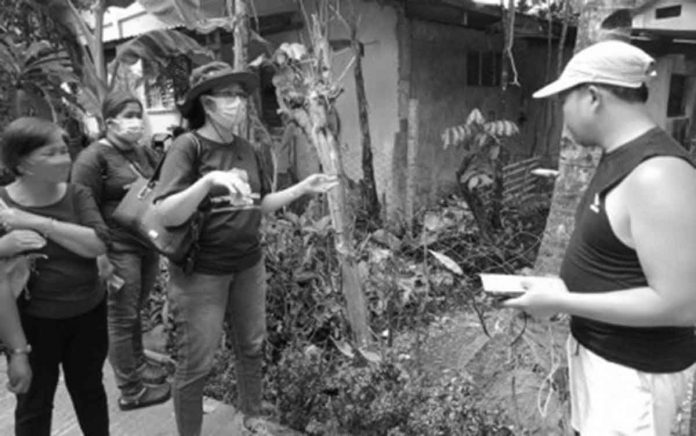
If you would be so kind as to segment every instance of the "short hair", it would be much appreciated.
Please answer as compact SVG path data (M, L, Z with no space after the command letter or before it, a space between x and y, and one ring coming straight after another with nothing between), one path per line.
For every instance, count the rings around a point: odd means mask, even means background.
M104 120L118 116L125 108L129 103L136 103L140 108L142 113L145 110L142 103L136 96L129 92L120 90L116 90L109 93L105 98L102 104L102 116Z
M606 90L622 101L629 103L646 103L649 97L649 90L644 82L639 88L633 88L597 83L581 83L558 94L562 101L570 93L578 89L592 85Z
M2 161L3 166L11 171L17 176L22 175L17 168L23 159L34 151L48 144L51 138L56 132L62 130L58 125L44 119L33 117L21 117L10 123L4 130L0 139L0 161Z
M646 103L649 97L649 91L644 82L639 88L632 88L619 86L600 84L595 84L598 86L608 91L621 100L630 103Z

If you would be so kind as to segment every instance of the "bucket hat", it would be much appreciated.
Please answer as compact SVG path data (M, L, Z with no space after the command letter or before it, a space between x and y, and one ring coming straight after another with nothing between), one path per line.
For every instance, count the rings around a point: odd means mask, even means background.
M225 62L219 61L214 61L196 68L191 73L189 83L189 89L185 95L178 103L179 110L186 117L191 110L195 101L203 94L217 87L234 83L238 83L245 89L247 93L250 93L258 87L258 80L256 75L250 71L242 70L234 70L230 65Z

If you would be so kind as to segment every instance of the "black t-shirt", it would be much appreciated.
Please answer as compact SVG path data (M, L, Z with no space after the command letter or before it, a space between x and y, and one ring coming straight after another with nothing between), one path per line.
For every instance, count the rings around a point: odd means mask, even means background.
M264 195L270 192L269 179L263 169L261 158L252 145L244 139L238 137L231 143L219 143L194 133L179 136L168 150L162 168L157 189L156 198L161 199L184 190L205 174L215 170L243 169L247 172L252 193L259 194L260 198L254 201L257 207ZM259 208L239 210L231 210L223 205L216 205L216 199L220 199L230 194L226 188L214 187L208 197L201 205L205 216L199 240L199 248L193 272L217 275L234 273L252 266L261 259L260 232L261 212Z
M49 239L46 244L38 253L46 255L45 259L36 259L27 287L30 299L21 303L22 311L32 316L53 319L63 319L83 314L90 311L102 301L105 294L104 288L100 282L95 258L85 258L69 250ZM89 190L84 186L68 184L65 195L57 203L39 207L25 207L13 201L9 196L5 188L0 188L0 196L9 206L39 215L92 228L102 240L108 240L108 230L105 225Z
M655 128L631 142L603 156L576 212L576 224L563 261L560 275L571 292L598 293L649 286L636 251L622 243L613 232L605 210L605 198L607 193L616 186L641 162L656 156L674 156L691 162L687 153L662 130ZM571 333L582 345L607 360L646 372L659 373L680 371L687 368L696 361L696 338L693 327L632 327L615 325L585 318L573 316L571 320Z
M91 190L104 220L109 227L111 241L130 244L138 244L150 247L132 231L122 226L112 218L113 212L128 191L128 186L137 179L138 175L134 170L133 166L146 177L151 177L158 160L153 150L140 146L127 150L118 150L103 139L93 143L81 152L73 164L71 174L71 182L86 186Z

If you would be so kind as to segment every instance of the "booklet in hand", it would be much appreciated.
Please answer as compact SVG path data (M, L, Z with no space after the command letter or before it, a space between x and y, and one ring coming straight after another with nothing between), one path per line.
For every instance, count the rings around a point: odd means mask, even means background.
M558 277L527 276L519 275L497 274L491 274L481 273L480 275L482 282L484 291L493 295L506 298L513 298L522 295L526 290L525 286L540 287L548 287L555 288L559 286L564 286L563 281Z

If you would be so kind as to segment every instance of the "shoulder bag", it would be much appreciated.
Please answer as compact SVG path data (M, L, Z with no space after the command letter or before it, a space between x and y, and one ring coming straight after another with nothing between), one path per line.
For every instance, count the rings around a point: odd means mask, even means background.
M146 178L132 161L128 160L137 177L113 213L114 220L125 227L132 230L150 244L153 248L186 271L191 272L195 262L198 249L198 240L204 217L202 211L196 210L191 218L184 223L174 227L163 226L161 217L153 202L155 190L166 155L160 159L151 178ZM196 163L201 153L201 145L199 140L195 135L190 134L196 145Z

